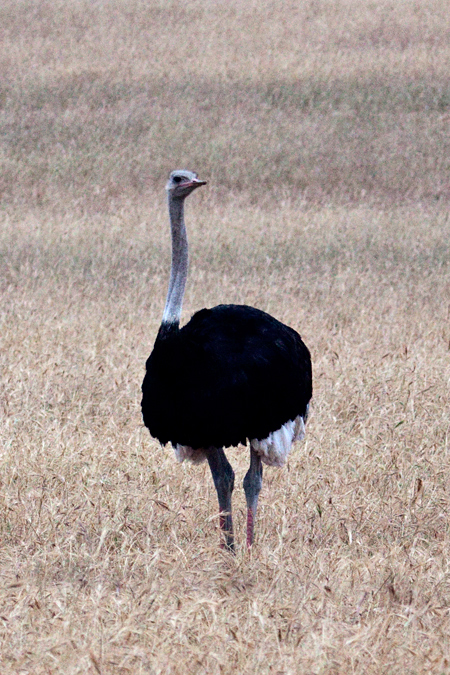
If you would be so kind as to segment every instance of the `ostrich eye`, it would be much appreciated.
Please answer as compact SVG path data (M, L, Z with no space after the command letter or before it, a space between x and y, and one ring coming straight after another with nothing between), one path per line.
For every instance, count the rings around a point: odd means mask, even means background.
M174 175L173 180L175 183L179 183L183 180L181 176L175 176Z

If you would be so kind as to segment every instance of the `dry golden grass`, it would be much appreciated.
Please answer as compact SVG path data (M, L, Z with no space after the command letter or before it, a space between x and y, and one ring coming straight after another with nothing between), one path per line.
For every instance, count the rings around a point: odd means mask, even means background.
M150 185L160 184L175 165L200 167L221 195L232 192L261 202L299 194L317 203L358 201L383 203L409 200L449 200L450 143L448 133L450 102L450 11L440 0L363 3L354 0L288 3L275 0L251 4L242 0L215 2L86 1L5 0L0 9L0 22L4 37L1 58L2 78L0 94L4 138L0 187L3 204L57 208L61 200L74 211L115 211L123 198L140 199Z
M449 393L450 375L449 187L450 11L438 1L358 2L146 2L137 0L52 2L2 2L1 105L0 379L0 673L33 674L251 674L446 673L450 671ZM238 478L235 496L237 556L220 551L215 490L207 468L175 464L170 448L161 449L141 426L139 386L163 309L170 257L163 184L169 168L194 168L211 183L187 203L192 260L184 314L221 302L244 302L265 309L300 330L313 355L315 392L306 441L294 448L286 470L265 470L254 549L249 557L244 546L245 502L241 484L249 459L243 447L228 452Z

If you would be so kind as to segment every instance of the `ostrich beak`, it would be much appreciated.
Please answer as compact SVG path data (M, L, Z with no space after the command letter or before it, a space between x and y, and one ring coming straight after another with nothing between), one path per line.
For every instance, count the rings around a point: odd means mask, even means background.
M187 188L195 189L201 186L206 184L206 181L196 180L198 179L193 179L189 181L189 180L183 183L178 184L178 187L180 187L184 189Z

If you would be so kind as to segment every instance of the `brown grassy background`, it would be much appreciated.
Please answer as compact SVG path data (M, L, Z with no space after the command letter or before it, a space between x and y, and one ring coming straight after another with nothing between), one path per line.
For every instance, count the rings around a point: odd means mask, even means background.
M0 467L0 671L5 674L248 673L253 675L450 672L449 447L449 204L450 14L448 4L430 0L300 2L150 2L137 0L50 2L25 0L1 3L0 290L1 294ZM228 452L239 479L234 496L238 550L234 558L219 549L216 496L207 468L175 464L170 448L161 449L141 426L139 386L163 309L170 257L164 186L168 170L179 166L194 169L210 183L187 204L192 257L184 314L221 302L244 302L265 309L300 330L314 357L315 394L306 440L293 450L286 470L266 469L252 556L244 550L245 502L241 484L249 454L241 448Z

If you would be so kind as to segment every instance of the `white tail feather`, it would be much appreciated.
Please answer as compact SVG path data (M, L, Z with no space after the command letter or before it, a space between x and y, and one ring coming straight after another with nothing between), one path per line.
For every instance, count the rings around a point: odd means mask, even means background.
M304 417L298 416L294 420L290 420L278 430L270 434L267 438L262 440L254 439L250 442L252 447L261 457L264 464L282 467L284 465L291 448L292 442L303 439L305 434L305 430Z
M206 460L206 455L203 449L194 449L188 446L177 444L174 448L175 456L177 461L181 463L185 460L188 460L195 464L200 464Z

